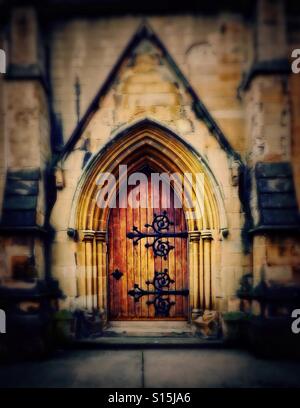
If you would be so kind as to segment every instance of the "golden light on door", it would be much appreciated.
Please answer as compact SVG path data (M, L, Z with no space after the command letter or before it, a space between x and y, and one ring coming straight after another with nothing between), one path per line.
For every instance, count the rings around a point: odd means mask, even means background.
M159 186L151 184L150 173L146 180L140 182L139 193L143 200L139 200L145 204L145 196L147 201L147 205L140 205L136 208L132 208L131 195L132 189L128 188L127 207L122 203L118 196L116 208L111 209L108 224L108 247L109 305L109 316L110 320L147 319L173 319L184 320L188 318L188 291L186 223L182 208L175 208L173 190L171 191L168 209L163 207L165 191ZM144 225L152 225L155 215L164 214L171 222L168 231L170 236L160 241L169 243L170 249L166 256L155 256L155 250L152 245L154 237L146 236L134 243L134 241L126 236L135 226L136 230L146 233L150 229ZM170 291L171 295L158 296L159 288ZM134 292L134 289L143 291L136 298L129 292ZM158 203L160 207L152 208L153 202ZM159 283L155 278L155 272Z

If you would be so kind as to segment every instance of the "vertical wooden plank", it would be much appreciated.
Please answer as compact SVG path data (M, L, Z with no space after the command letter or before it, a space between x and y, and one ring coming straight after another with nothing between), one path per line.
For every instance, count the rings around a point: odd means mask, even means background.
M109 283L107 281L107 260L106 247L107 249L106 240L106 233L103 231L97 231L95 235L95 249L96 253L95 258L97 274L97 284L96 282L97 290L97 304L98 308L102 313L105 309L106 313L110 307L107 300L107 287Z
M187 239L181 239L181 263L182 273L181 271L182 287L184 289L190 289L189 286L189 281L188 270L187 261L188 243ZM184 318L188 318L189 302L189 296L187 296L182 298L182 315ZM187 231L187 228L185 216L183 209L180 210L181 220L181 227L180 227L182 231Z
M152 281L153 281L154 277L154 271L155 273L154 264L155 263L154 258L153 249L148 247L147 252L147 280ZM147 224L151 224L153 220L152 196L151 185L151 176L149 171L148 176L148 198L147 219ZM154 316L153 307L152 305L148 305L147 309L147 317L149 318ZM153 296L148 295L147 297L147 301L153 300ZM149 243L153 241L153 239L151 239L147 238L146 242ZM149 289L151 290L153 289L153 285L149 285Z
M134 268L133 266L134 276L134 283L138 284L141 288L141 245L144 245L143 240L140 240L137 245L133 245L133 241L131 243L133 247L133 262ZM140 212L140 208L138 207L139 208L134 208L132 209L133 215L133 225L138 227L138 228L141 232L143 229L141 225ZM141 317L141 305L142 299L138 300L140 301L134 303L135 315L136 319Z
M104 308L106 308L108 304L108 299L107 301L108 293L108 278L107 274L108 274L107 268L108 256L107 250L108 250L105 236L102 238L104 238L102 242L101 241L102 257L102 304ZM107 309L106 312L107 314Z
M140 279L140 287L146 289L147 289L146 280L147 282L147 252L150 250L145 247L146 239L143 239L141 243L140 262L140 270L141 274ZM147 222L147 208L143 204L144 200L141 197L145 198L147 195L147 186L148 184L145 179L140 185L140 209L139 207L140 213L140 221L141 231L146 231L145 225ZM141 304L141 318L148 318L148 311L149 307L147 304L147 296L143 296L140 300Z
M119 288L120 304L120 318L127 318L128 314L128 303L127 272L126 249L126 227L127 229L126 220L126 208L122 208L127 203L123 202L119 202L119 233L118 239L119 265L119 270L123 273L122 277L118 281ZM120 198L118 197L118 202Z
M154 205L158 205L156 203L160 204L159 205L158 207L154 207L153 210L153 216L152 220L154 219L155 215L159 215L161 212L161 191L160 186L154 185L152 191L153 191ZM154 255L154 268L155 272L160 272L162 269L162 262L161 257L159 257ZM153 305L151 305L151 317L155 319L155 309ZM152 300L154 300L154 296L152 296ZM152 247L150 251L153 251Z
M116 317L116 313L114 307L114 281L112 275L112 273L114 269L114 240L115 234L118 231L114 231L114 224L115 210L111 208L108 225L109 235L108 243L109 259L108 271L109 293L109 316L112 320Z
M175 247L169 252L168 261L168 271L170 278L174 280L175 282L169 286L169 290L176 290L177 283L176 268L175 269L176 243L177 239L173 238L168 238L169 244ZM175 232L176 228L175 222L174 197L174 192L172 188L169 195L171 195L170 200L170 208L167 209L167 214L171 222L175 223L169 227L169 232ZM174 318L177 314L176 311L176 307L179 296L171 295L169 300L176 303L171 306L169 316Z
M127 284L128 290L133 290L135 281L134 264L134 257L133 240L125 238L126 240L126 251L127 257L126 262L126 266ZM127 227L126 228L127 232L131 232L134 224L133 215L132 202L128 200L128 206L126 212L126 223ZM135 306L133 298L127 294L128 312L128 318L135 318Z
M114 230L119 232L115 234L114 241L114 258L115 262L114 266L114 270L118 269L122 272L124 270L123 266L123 262L121 254L121 245L120 234L121 230L120 221L120 209L118 205L118 199L117 202L117 207L115 213L116 214ZM114 302L117 309L117 319L121 319L123 314L122 293L122 286L123 284L122 279L118 280L114 279L114 286L115 290L114 291L115 295Z
M180 290L184 287L184 283L183 276L184 272L182 263L183 251L183 241L185 240L179 239L175 239L175 247L174 251L175 261L175 284L176 290ZM181 209L174 209L174 217L175 231L176 233L182 231L181 214ZM177 296L175 300L176 304L175 305L176 316L182 316L183 312L183 296Z

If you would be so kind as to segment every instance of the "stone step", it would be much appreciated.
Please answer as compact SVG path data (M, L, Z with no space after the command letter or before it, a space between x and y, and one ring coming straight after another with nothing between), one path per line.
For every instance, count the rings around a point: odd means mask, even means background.
M114 347L120 348L124 347L135 348L221 348L225 346L222 340L208 339L204 339L196 336L186 337L163 337L137 336L139 337L131 336L118 336L116 337L101 337L78 340L73 343L73 347L80 348L96 349L105 347L109 348Z
M169 321L155 322L126 322L110 322L108 327L104 330L103 337L114 337L118 336L127 337L140 337L138 336L147 337L189 337L193 337L193 331L191 325L186 322L173 322Z

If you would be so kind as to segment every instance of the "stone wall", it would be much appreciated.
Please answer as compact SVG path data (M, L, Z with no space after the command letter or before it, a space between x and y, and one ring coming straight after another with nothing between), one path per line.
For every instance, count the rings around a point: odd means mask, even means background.
M245 151L244 130L244 117L242 105L237 96L237 89L242 77L242 73L251 62L253 54L252 29L242 17L234 14L219 14L213 17L186 15L182 16L148 17L147 21L164 44L169 52L195 89L236 150L242 153ZM77 76L81 85L80 109L83 114L97 91L109 74L121 53L141 23L142 18L125 17L119 18L97 18L89 20L76 19L53 24L51 38L51 73L54 97L54 110L61 119L64 138L66 142L76 125L76 109L74 85Z
M0 178L1 195L5 195L5 201L2 212L1 229L5 233L1 236L3 277L9 278L13 277L15 269L24 269L24 275L33 273L33 277L45 278L44 242L39 233L44 227L46 210L45 189L45 170L51 161L50 136L50 130L48 98L43 81L43 63L40 52L40 45L39 26L36 11L33 7L19 7L12 11L9 23L6 29L7 49L7 72L4 85L1 81L0 87L4 86L4 99L1 93L0 101L4 114L0 127L2 152L4 156L1 164L5 169L5 177Z
M235 294L242 274L253 271L256 284L264 275L269 280L298 280L299 268L299 242L289 231L283 236L265 233L254 236L250 253L246 253L243 240L244 225L251 218L242 204L239 180L240 160L249 168L252 185L244 183L244 193L250 196L251 213L256 227L259 223L260 215L254 166L259 162L270 163L292 162L298 203L300 199L299 133L300 129L300 75L288 75L285 63L293 48L300 48L299 17L290 15L284 18L283 1L260 0L256 12L256 17L252 19L233 12L202 15L191 14L155 16L100 16L81 18L77 17L52 19L44 29L44 42L40 40L40 33L36 11L32 8L16 8L9 25L9 55L10 71L6 82L0 81L0 204L2 199L5 184L6 170L20 170L40 169L41 175L36 211L36 226L44 226L46 209L44 183L44 171L50 160L55 159L51 154L49 105L53 104L54 115L61 132L64 143L68 141L99 90L106 83L110 85L103 92L73 145L64 154L56 164L57 198L49 220L56 233L52 247L51 268L53 276L57 278L66 297L62 307L73 307L77 294L76 283L77 245L67 234L76 201L78 186L85 174L87 157L95 158L114 137L131 125L147 118L173 131L206 163L221 193L226 214L228 237L220 235L219 250L215 255L219 268L216 275L216 293L221 308L233 310L238 307ZM31 256L33 247L40 277L44 276L43 242L36 238L10 235L1 240L1 276L10 277L12 257ZM204 118L196 117L190 86L194 89L236 154L235 158L226 151ZM146 37L124 57L115 71L116 64L131 39L145 21L165 47L169 54ZM49 48L49 69L51 100L43 81L45 70L43 51L46 42ZM75 82L81 92L76 97Z
M291 157L293 166L295 181L295 186L297 193L298 202L300 203L300 166L299 162L300 150L300 136L299 138L300 130L300 91L299 93L300 85L300 74L292 74L289 79L289 86L291 97L291 102L292 118L291 122L292 130L292 148ZM300 49L300 17L296 15L290 15L287 23L288 23L287 39L288 45L288 56L291 57L292 51L295 49Z
M148 39L142 41L122 63L105 95L100 99L98 108L88 122L75 146L58 165L63 175L64 187L58 191L58 196L51 215L51 223L57 232L53 247L53 273L60 281L67 298L64 302L65 306L75 305L76 287L74 281L76 274L76 247L67 234L70 217L78 184L84 173L84 145L94 156L122 130L134 123L147 118L162 124L177 134L206 161L216 179L223 198L230 235L220 243L221 251L216 256L219 265L215 284L219 307L227 307L228 298L234 298L241 276L250 270L250 257L244 252L242 238L245 216L241 207L238 190L236 162L226 154L203 120L197 119L192 108L192 98L185 85L160 49ZM252 53L250 38L251 30L243 22L241 17L220 15L214 19L186 16L182 18L174 17L149 18L148 22L167 48L169 53L204 102L234 148L244 156L245 152L244 127L245 123L242 103L237 97L237 88L242 76L242 71L249 63ZM98 89L141 22L139 19L125 18L119 19L97 19L88 24L84 21L72 21L54 27L52 39L52 74L54 90L55 111L62 119L64 138L76 125L76 105L74 85L77 76L81 87L81 111L85 110ZM237 308L236 302L232 307Z

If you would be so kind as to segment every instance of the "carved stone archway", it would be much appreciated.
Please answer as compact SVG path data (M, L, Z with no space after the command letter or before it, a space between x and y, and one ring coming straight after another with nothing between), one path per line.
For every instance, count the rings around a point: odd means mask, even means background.
M118 177L118 166L125 163L128 167L128 175L144 163L151 164L162 172L177 173L203 174L203 197L197 197L194 184L190 184L188 193L195 203L194 208L184 207L189 237L188 256L188 268L190 284L190 318L195 318L204 310L215 308L215 287L216 271L220 268L219 259L216 255L220 246L220 233L227 228L225 213L221 191L214 177L205 161L189 146L175 134L168 129L149 121L143 121L120 133L104 148L90 160L85 169L75 194L69 227L77 232L78 239L77 248L77 285L81 307L89 310L98 309L106 315L107 307L107 225L109 214L109 208L98 208L96 199L99 188L97 182L98 174L108 172Z

